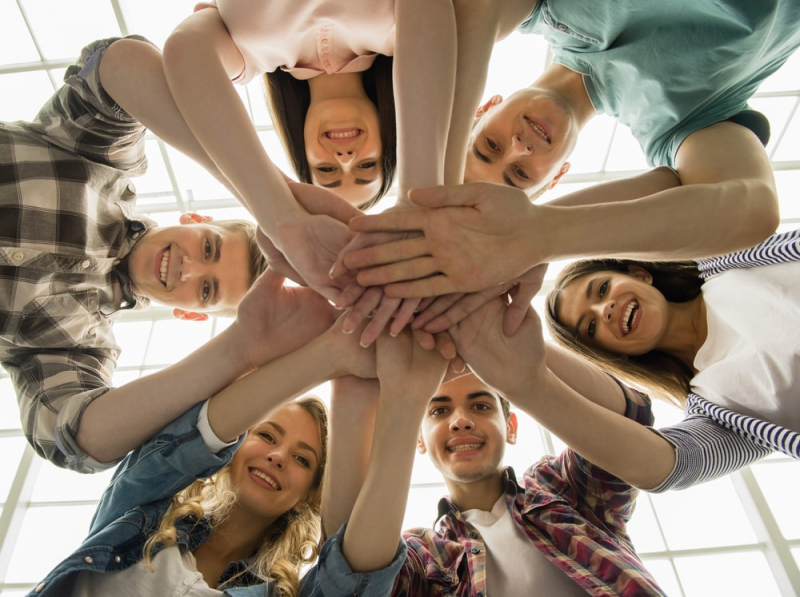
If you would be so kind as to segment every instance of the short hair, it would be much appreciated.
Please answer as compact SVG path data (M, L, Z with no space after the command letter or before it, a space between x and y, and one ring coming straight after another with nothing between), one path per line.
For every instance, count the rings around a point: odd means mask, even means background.
M296 79L289 73L279 69L264 75L264 82L268 105L275 129L279 136L299 182L313 184L310 167L306 155L304 129L306 114L310 105L310 92L308 81ZM374 103L377 109L382 147L382 159L380 163L382 175L381 187L373 198L358 207L362 210L367 210L376 204L391 189L397 167L397 132L392 73L393 57L377 55L371 67L362 73L362 80L367 97Z
M578 260L564 268L547 296L545 320L553 338L564 347L585 358L610 374L640 387L656 396L681 407L685 404L693 372L678 358L658 350L653 350L643 355L622 355L601 348L588 342L561 322L559 314L561 293L565 287L580 277L596 272L607 271L630 274L630 266L635 265L651 273L653 287L662 293L667 301L677 303L690 301L700 294L703 282L695 262L646 262L630 260L604 259Z

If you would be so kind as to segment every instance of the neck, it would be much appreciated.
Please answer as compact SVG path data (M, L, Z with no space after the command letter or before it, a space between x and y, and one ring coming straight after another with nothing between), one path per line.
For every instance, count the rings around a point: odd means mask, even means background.
M670 308L666 331L656 348L678 358L691 369L694 370L693 364L697 353L707 338L707 326L705 304L701 293L696 298L684 303L669 303Z
M308 80L311 102L319 101L327 99L356 96L361 97L366 97L366 93L364 89L361 73L347 73L329 74L323 73Z
M583 81L583 75L564 66L556 63L551 63L544 72L531 86L536 88L543 89L560 98L564 106L568 108L575 116L575 120L580 130L596 115L596 111L590 100Z
M243 512L234 506L233 510L227 518L215 526L211 537L197 549L204 550L207 557L211 556L218 561L227 563L241 560L247 558L255 552L268 528L275 520L254 519L254 517Z
M477 509L485 511L491 511L494 505L504 492L502 469L499 469L488 477L472 482L464 482L445 478L452 502L462 511Z

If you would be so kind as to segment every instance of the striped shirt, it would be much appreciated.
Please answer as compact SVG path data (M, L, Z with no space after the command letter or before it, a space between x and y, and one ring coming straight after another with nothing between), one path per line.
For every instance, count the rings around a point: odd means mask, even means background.
M660 492L672 489L681 489L726 475L755 461L774 451L779 451L794 458L800 458L800 435L796 432L758 418L741 414L715 404L694 393L689 393L685 419L675 425L656 431L676 447L676 464L671 474L653 491ZM750 249L715 258L700 260L698 264L702 277L706 279L732 269L749 268L790 262L800 260L800 230L794 230L773 236Z
M77 63L67 70L64 86L43 107L33 122L0 123L0 362L8 372L16 389L24 434L38 454L60 466L88 473L111 465L91 461L74 440L83 411L91 401L109 390L119 351L110 325L118 310L141 307L147 302L133 295L124 262L132 247L153 223L134 214L135 191L129 177L145 172L144 128L118 107L101 88L97 66L109 39L86 47Z
M525 471L520 484L511 468L507 467L503 474L506 500L512 518L528 540L556 566L590 595L600 596L617 595L628 596L665 595L635 553L625 527L633 512L637 490L568 449L556 457L545 457ZM454 503L447 496L439 502L439 518L434 529L413 529L403 533L409 558L397 577L392 595L474 597L487 595L486 550L479 533L464 518ZM645 425L653 424L648 396L623 387L627 406L625 416Z

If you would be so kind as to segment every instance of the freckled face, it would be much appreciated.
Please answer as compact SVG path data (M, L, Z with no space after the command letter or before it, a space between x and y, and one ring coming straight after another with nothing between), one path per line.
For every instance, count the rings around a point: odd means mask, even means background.
M463 483L479 481L500 473L508 429L499 401L493 390L484 384L476 376L468 375L442 385L430 402L421 429L420 449L428 453L434 465L446 478Z
M366 97L349 97L328 99L312 103L306 116L304 132L305 146L313 183L330 189L353 205L358 206L367 202L376 195L382 184L381 162L382 158L382 145L377 107Z
M473 129L468 150L464 182L485 181L528 189L538 188L555 177L575 146L579 131L573 112L556 96L543 90L529 88L518 91L501 103L488 107Z
M152 228L135 244L128 258L128 265L134 291L159 303L192 311L209 312L235 308L249 288L250 278L249 265L249 248L242 234L211 224L193 223L184 225Z
M238 498L237 507L243 508L254 516L269 524L307 497L312 488L322 452L321 441L316 421L306 410L297 405L289 404L252 429L231 462L231 480Z
M668 304L662 293L652 286L652 280L647 272L628 274L607 271L588 274L574 280L561 290L558 313L561 323L577 332L586 342L618 354L629 355L641 355L655 349L665 333L667 322Z

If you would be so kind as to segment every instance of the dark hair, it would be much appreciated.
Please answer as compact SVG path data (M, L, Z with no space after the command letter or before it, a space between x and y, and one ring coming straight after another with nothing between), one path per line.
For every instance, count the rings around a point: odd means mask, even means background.
M595 272L608 271L630 274L630 266L639 266L651 274L653 287L660 291L669 302L677 303L688 302L700 294L703 281L694 262L645 262L630 260L604 259L575 261L561 272L546 300L546 321L552 337L567 348L584 357L612 375L640 387L650 393L679 406L684 406L693 373L692 369L675 356L656 350L651 351L643 355L621 355L598 347L589 343L574 330L567 327L559 319L560 298L563 289L578 278Z
M270 111L275 129L280 138L299 181L312 184L311 172L306 156L304 130L306 114L310 105L310 94L308 81L296 79L289 73L279 69L264 75L265 90ZM397 137L395 107L392 77L393 58L389 56L377 55L371 67L362 73L362 80L367 97L374 103L377 109L382 147L382 158L381 162L382 182L378 193L369 201L358 207L364 211L375 205L390 189L394 180L397 164Z

